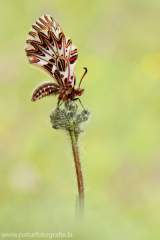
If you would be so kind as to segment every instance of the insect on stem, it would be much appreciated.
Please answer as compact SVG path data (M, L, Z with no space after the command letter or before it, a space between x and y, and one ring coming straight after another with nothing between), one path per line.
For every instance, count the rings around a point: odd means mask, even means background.
M72 39L66 38L60 26L54 18L49 15L43 15L33 24L30 30L26 41L25 52L30 64L40 68L47 73L52 77L52 82L43 83L36 88L33 93L31 100L34 102L44 97L52 95L58 95L57 109L52 112L50 116L53 129L59 129L66 130L69 134L71 138L72 148L74 159L77 177L78 190L79 196L79 214L83 219L84 211L84 194L83 179L79 155L78 150L78 142L79 134L83 132L82 125L88 122L90 113L89 111L85 109L81 112L79 110L74 104L74 101L79 100L83 108L84 108L79 98L85 90L80 88L81 83L83 79L87 72L87 68L84 67L85 71L81 79L79 84L79 88L75 88L75 84L76 80L75 75L75 68L78 56L78 51L76 46L72 44ZM60 109L60 107L63 102L65 103L65 109Z

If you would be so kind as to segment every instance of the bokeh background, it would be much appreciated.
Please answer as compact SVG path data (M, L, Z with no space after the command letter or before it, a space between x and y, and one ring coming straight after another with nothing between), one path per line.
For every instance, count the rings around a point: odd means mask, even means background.
M75 239L143 240L160 239L160 92L160 0L119 0L107 1L83 0L79 1L53 0L0 0L0 33L0 98L1 102L0 113L0 232L72 232ZM74 204L77 190L75 178L73 161L69 139L65 133L51 129L49 117L50 112L56 108L57 97L48 97L36 102L31 102L31 95L36 86L44 81L51 81L51 78L38 69L30 66L27 62L24 50L26 38L31 26L43 14L49 14L57 20L67 37L70 37L78 49L79 55L76 70L77 84L83 73L83 67L88 67L88 73L84 79L82 85L86 90L81 99L84 106L92 112L90 123L85 128L85 133L80 140L80 152L84 170L86 214L84 228L76 231L74 223Z

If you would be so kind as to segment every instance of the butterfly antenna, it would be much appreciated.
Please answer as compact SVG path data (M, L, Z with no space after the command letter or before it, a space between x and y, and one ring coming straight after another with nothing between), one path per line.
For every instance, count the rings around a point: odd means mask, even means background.
M85 71L81 79L79 85L79 89L82 81L82 80L86 74L87 72L87 68L83 68L85 69Z
M74 81L74 85L76 85L76 77L75 75Z

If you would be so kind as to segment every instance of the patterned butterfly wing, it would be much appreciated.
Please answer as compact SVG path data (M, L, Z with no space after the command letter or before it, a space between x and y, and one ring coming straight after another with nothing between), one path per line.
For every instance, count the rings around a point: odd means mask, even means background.
M77 48L73 45L71 40L64 35L61 28L54 18L48 15L44 15L34 24L33 24L28 36L26 43L26 49L25 47L26 54L30 63L46 71L54 78L60 87L70 84L73 88L74 84L74 80L75 76L74 75L77 58L78 57Z

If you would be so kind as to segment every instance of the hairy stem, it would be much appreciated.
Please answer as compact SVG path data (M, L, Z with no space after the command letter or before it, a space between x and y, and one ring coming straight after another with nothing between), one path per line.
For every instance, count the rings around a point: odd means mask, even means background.
M90 113L89 111L85 109L80 112L79 110L72 101L69 100L65 102L65 107L64 109L54 110L50 115L51 122L54 129L59 129L64 130L68 132L71 139L72 148L74 159L77 178L78 190L78 198L79 204L77 204L77 197L76 200L76 216L79 216L82 220L84 216L84 194L83 179L80 160L78 150L78 140L80 135L83 131L83 125L87 123L89 121ZM77 205L79 205L79 214L77 214Z
M76 171L77 179L78 188L79 200L79 214L82 219L84 215L84 193L83 178L82 173L80 160L78 151L78 147L75 135L74 127L72 126L73 127L69 129L71 130L69 131L71 139L72 148L74 159Z

